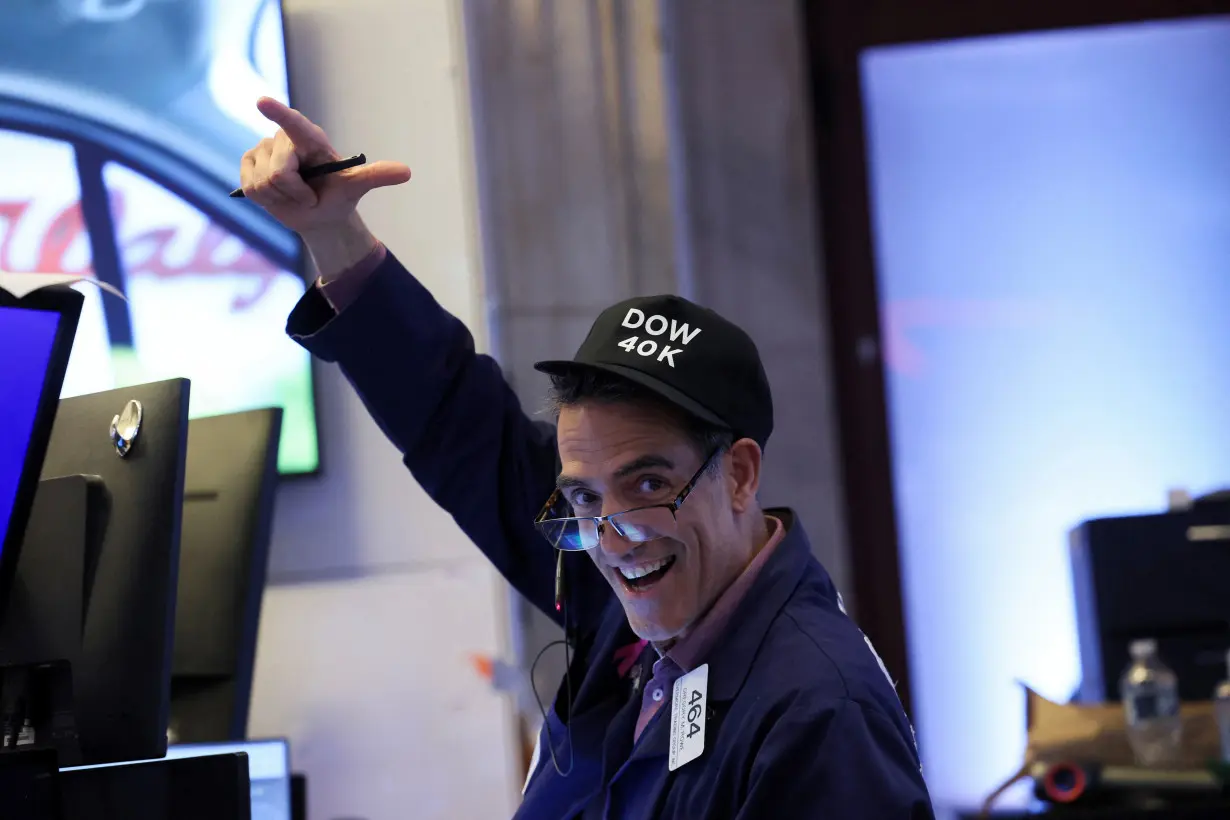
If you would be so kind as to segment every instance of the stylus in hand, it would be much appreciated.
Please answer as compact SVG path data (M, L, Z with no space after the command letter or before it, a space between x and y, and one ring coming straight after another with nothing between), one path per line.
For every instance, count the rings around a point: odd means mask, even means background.
M303 168L300 172L301 179L308 180L323 176L366 164L366 158L364 154L359 154L350 157ZM231 198L245 198L243 188L237 188L230 193Z

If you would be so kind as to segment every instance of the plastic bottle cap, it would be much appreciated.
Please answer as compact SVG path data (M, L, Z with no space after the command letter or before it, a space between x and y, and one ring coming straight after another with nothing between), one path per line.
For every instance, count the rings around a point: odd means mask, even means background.
M1132 658L1138 659L1150 656L1156 654L1157 648L1157 644L1155 639L1140 639L1132 641L1129 645L1129 652Z

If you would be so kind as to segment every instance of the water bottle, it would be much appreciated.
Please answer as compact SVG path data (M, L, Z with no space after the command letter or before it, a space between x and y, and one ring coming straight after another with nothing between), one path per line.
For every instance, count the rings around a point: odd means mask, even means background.
M1145 767L1164 767L1176 764L1181 756L1182 728L1177 676L1158 658L1156 641L1151 639L1133 641L1129 647L1132 662L1120 678L1120 694L1125 711L1128 739L1138 764Z
M1223 762L1230 763L1230 652L1228 652L1226 660L1227 664L1227 679L1222 681L1216 688L1213 696L1215 713L1220 735L1222 758Z

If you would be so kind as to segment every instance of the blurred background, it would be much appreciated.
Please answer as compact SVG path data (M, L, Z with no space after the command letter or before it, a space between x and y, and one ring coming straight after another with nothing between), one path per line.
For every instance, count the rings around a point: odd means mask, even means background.
M88 292L64 396L181 375L191 378L194 416L282 406L278 490L247 734L289 738L294 769L306 773L313 817L462 818L512 815L539 720L526 666L558 633L520 600L415 483L334 367L317 366L281 332L310 272L296 240L249 203L228 199L242 152L271 131L252 105L262 93L288 100L326 129L339 153L407 161L414 181L367 197L360 210L370 226L499 361L529 412L538 412L546 384L531 362L573 351L602 307L632 295L676 291L728 315L757 339L774 388L779 423L766 456L765 502L797 509L851 612L884 659L914 722L936 805L972 806L1020 767L1026 739L1022 682L1058 703L1074 697L1097 650L1082 644L1070 540L1085 520L1165 512L1172 489L1195 497L1230 485L1230 322L1230 2L1041 0L1025 5L929 0L21 0L0 5L0 271L90 272L124 290L127 304ZM1193 668L1219 667L1230 642L1230 590L1201 618ZM532 683L549 700L562 673L562 657L547 656ZM1186 640L1188 622L1122 626L1115 647L1154 628ZM64 48L30 46L52 35Z

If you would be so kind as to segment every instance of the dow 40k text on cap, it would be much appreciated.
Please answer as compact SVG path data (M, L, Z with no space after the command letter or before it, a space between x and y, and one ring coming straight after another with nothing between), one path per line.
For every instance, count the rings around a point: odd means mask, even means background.
M717 313L678 296L666 295L630 299L602 311L572 361L540 361L535 368L549 374L562 374L579 366L594 368L622 376L650 390L680 408L708 422L731 430L738 437L749 437L764 447L773 427L773 405L768 381L756 346L746 332Z

